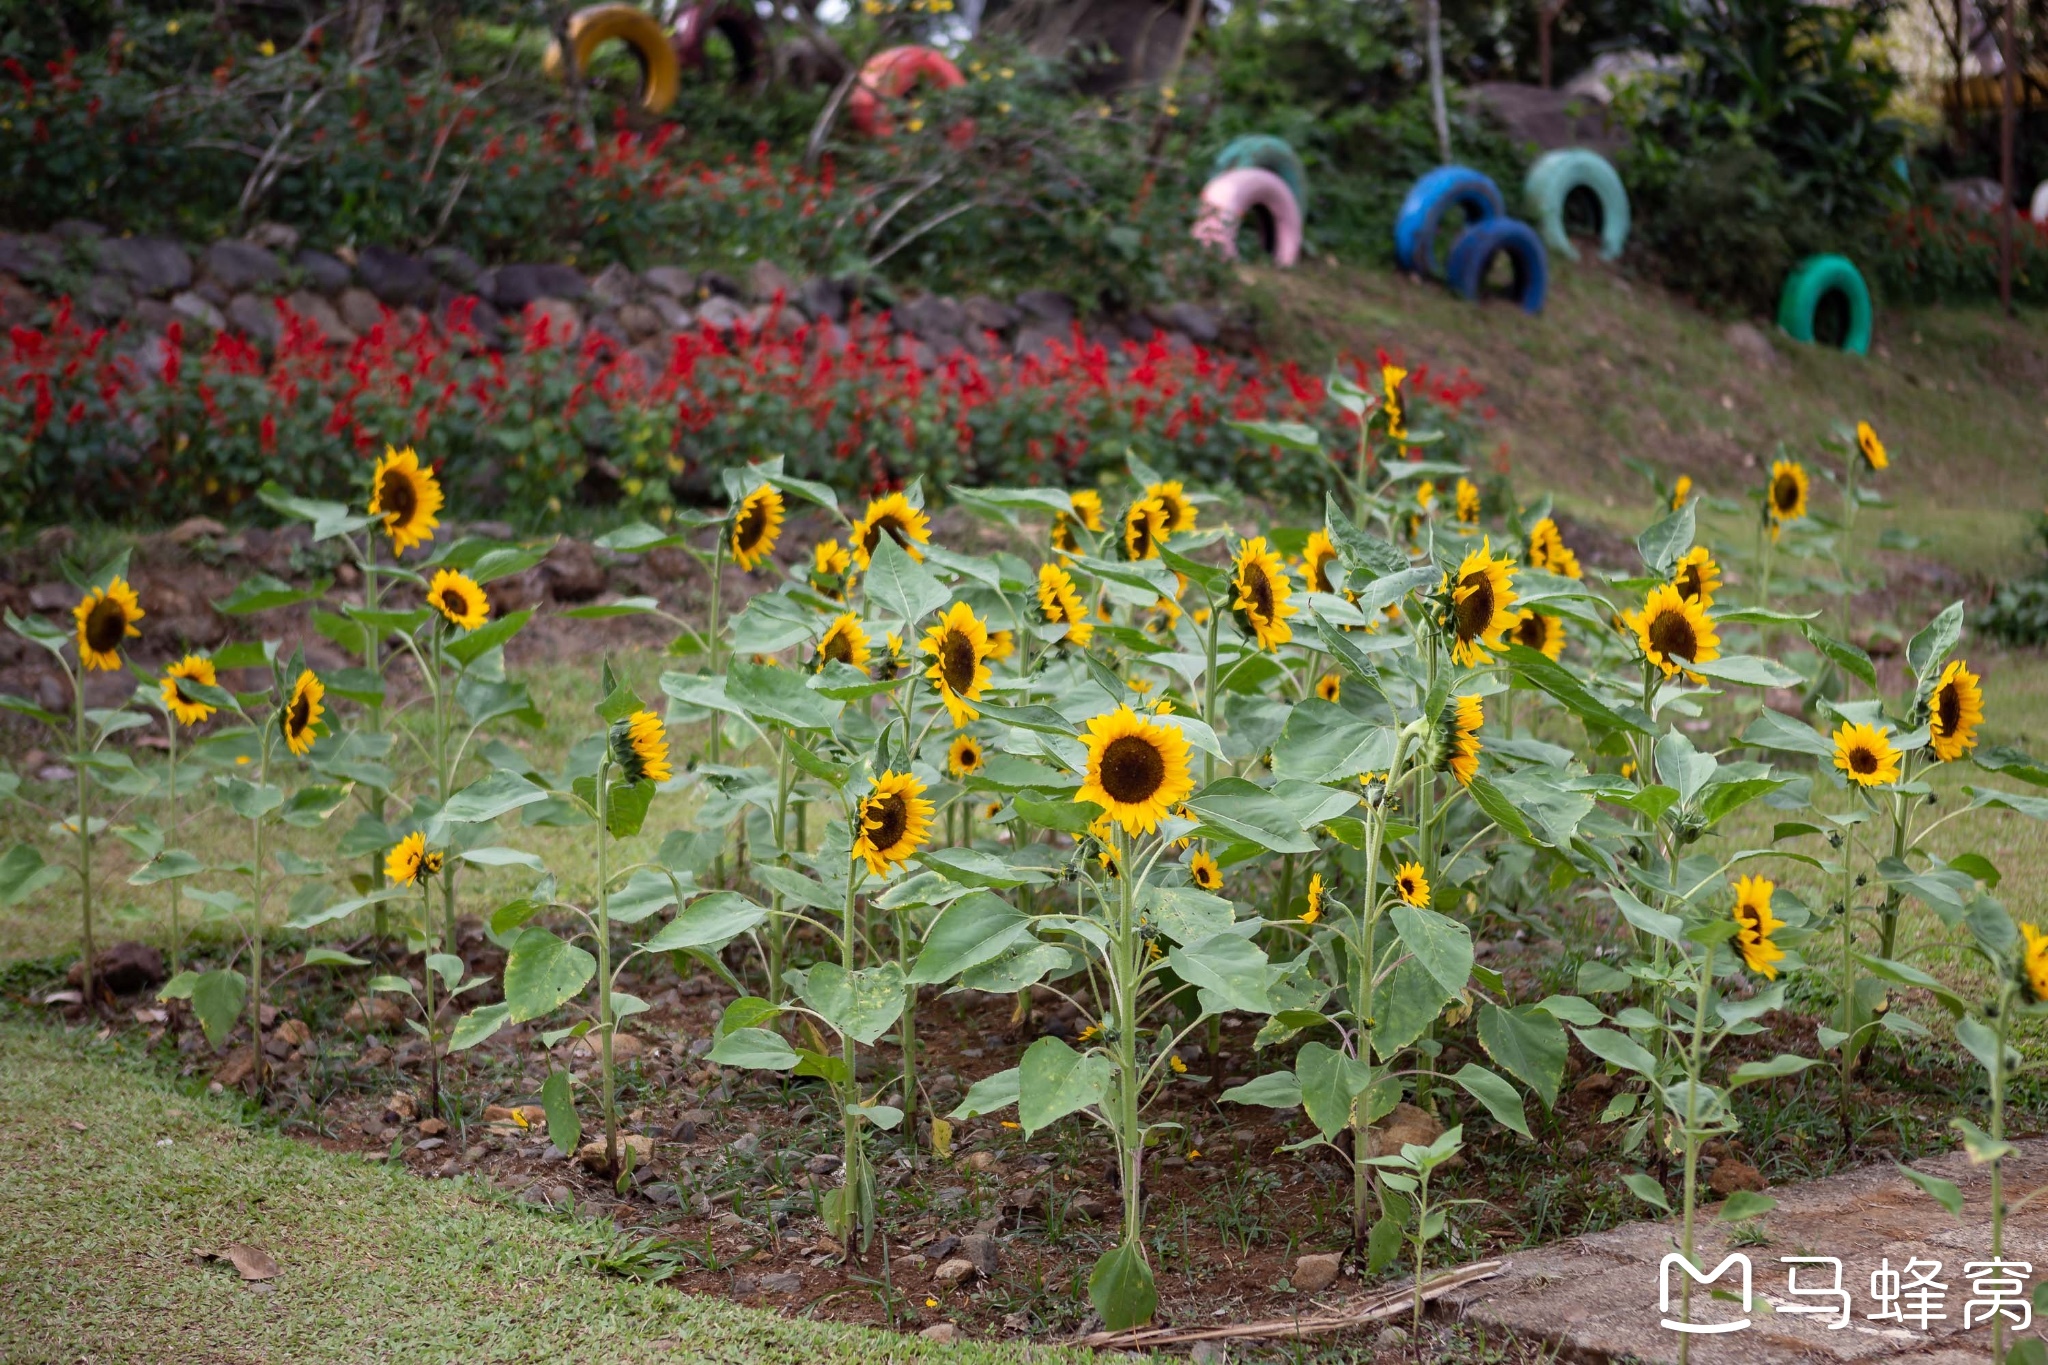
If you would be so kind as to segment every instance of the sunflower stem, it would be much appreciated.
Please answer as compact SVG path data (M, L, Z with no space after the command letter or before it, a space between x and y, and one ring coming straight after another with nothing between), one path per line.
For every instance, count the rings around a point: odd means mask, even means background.
M616 1175L619 1168L614 1064L609 910L608 906L607 809L612 762L608 755L600 763L595 783L597 860L596 923L599 1040L607 1171Z
M167 777L166 844L172 843L178 826L177 781L177 718L166 704L167 738ZM181 911L181 878L172 878L170 882L170 905L172 924L170 971L174 977L179 970L182 942Z
M83 978L84 1000L88 1010L96 1009L98 1004L96 995L92 868L93 852L91 832L90 793L86 761L87 748L84 697L85 668L82 656L72 674L74 749L73 764L77 797L77 825L84 965Z
M864 1215L870 1206L863 1131L857 1118L848 1110L859 1097L857 1074L857 1046L851 1035L841 1032L841 1058L845 1072L844 1089L839 1095L840 1105L839 1121L842 1128L844 1181L841 1201L833 1231L842 1244L850 1246L856 1229L863 1234L863 1251L872 1235L872 1225ZM850 865L842 916L841 967L850 979L856 968L856 910L859 886L867 868L857 857ZM857 807L853 819L861 818Z
M375 552L375 526L365 529L361 567L364 577L364 603L367 611L379 610L381 598L380 583ZM363 654L365 670L381 679L381 634L365 626L363 630L364 641ZM388 917L385 903L380 900L374 908L373 936L380 953L388 939ZM368 800L370 814L379 824L383 823L387 800L386 792L380 788L372 788ZM383 708L380 701L368 706L369 729L374 735L383 732ZM368 886L375 887L382 881L378 853L369 854Z
M265 890L264 865L264 816L260 813L252 819L254 855L252 869L251 975L249 1001L254 1060L254 1072L259 1099L267 1095L268 1082L262 1023L264 929L263 919ZM259 790L268 786L268 773L274 724L265 725L260 754L258 785Z

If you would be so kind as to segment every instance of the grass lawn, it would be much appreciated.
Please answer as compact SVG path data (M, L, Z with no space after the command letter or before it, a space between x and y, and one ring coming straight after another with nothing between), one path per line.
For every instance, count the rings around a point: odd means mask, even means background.
M1052 1361L1093 1359L1088 1353L964 1344L952 1347L807 1320L799 1303L778 1314L593 1273L576 1258L609 1244L609 1226L521 1210L462 1181L426 1182L239 1123L231 1103L181 1094L116 1048L14 1021L0 1026L0 1239L0 1358L17 1365L33 1362L550 1360L770 1362ZM239 1242L267 1248L282 1270L266 1291L245 1286L227 1264L197 1258Z

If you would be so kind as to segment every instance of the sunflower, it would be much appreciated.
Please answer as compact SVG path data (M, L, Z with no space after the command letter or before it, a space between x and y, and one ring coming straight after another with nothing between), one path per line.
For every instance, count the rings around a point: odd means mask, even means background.
M2048 938L2029 922L2020 925L2026 946L2021 957L2022 983L2031 1002L2037 1004L2048 1002Z
M1767 496L1769 518L1776 525L1798 520L1806 515L1809 480L1804 467L1795 461L1779 460L1773 463Z
M289 701L280 713L279 721L283 737L290 752L303 756L313 746L316 728L323 715L324 686L312 670L302 670L294 685Z
M1517 616L1517 621L1506 638L1511 642L1525 645L1538 651L1554 661L1558 660L1565 646L1565 636L1562 618L1544 615L1532 610L1521 610Z
M922 652L934 658L925 675L932 681L957 729L978 717L979 713L969 702L980 695L992 678L985 661L990 653L987 627L965 602L955 602L929 630L921 643Z
M871 556L885 533L907 552L913 560L922 561L923 556L919 546L931 542L929 519L901 493L893 493L881 498L871 500L863 516L853 523L850 534L852 556L862 570L870 568Z
M1455 487L1455 514L1457 522L1467 525L1476 525L1481 518L1482 502L1480 491L1469 479L1460 476Z
M1292 639L1291 630L1284 622L1296 611L1289 601L1291 588L1279 555L1269 550L1263 536L1241 542L1235 562L1233 608L1239 613L1241 622L1256 638L1261 649L1273 650Z
M1334 704L1339 702L1341 697L1342 679L1339 673L1332 671L1322 675L1315 684L1315 693L1320 699Z
M397 885L411 887L441 872L444 856L440 851L427 851L423 833L417 831L408 835L390 849L385 864L385 874L388 880Z
M208 719L217 710L214 706L186 696L177 685L184 681L210 686L217 686L217 673L210 658L196 654L188 654L167 669L161 683L161 694L164 705L179 722L189 727L198 725Z
M817 649L816 662L821 669L826 662L837 661L855 669L866 670L869 660L869 645L859 617L850 611L836 617L821 639Z
M932 802L922 797L923 785L912 774L886 771L876 778L872 790L862 798L858 810L858 828L851 856L865 861L870 872L878 878L887 876L892 864L903 865L926 839L935 808Z
M1319 528L1310 534L1305 546L1303 561L1303 579L1310 591L1334 593L1338 590L1330 574L1330 567L1338 558L1338 553L1331 538L1325 529Z
M1159 542L1167 535L1166 524L1167 512L1164 504L1156 499L1148 498L1135 501L1127 508L1123 516L1122 543L1124 558L1130 562L1157 558Z
M904 665L902 640L896 631L885 632L883 657L875 661L871 669L871 675L878 679L892 679L899 673Z
M1191 880L1196 887L1206 891L1218 891L1222 886L1222 874L1217 861L1205 851L1195 851L1188 861L1188 869Z
M1388 436L1398 440L1408 435L1404 423L1404 411L1401 384L1408 376L1408 370L1389 363L1382 363L1381 370L1383 394L1383 408L1386 415L1386 428Z
M1131 835L1155 832L1159 821L1193 791L1188 742L1177 727L1142 718L1125 703L1112 712L1091 718L1080 738L1086 750L1085 780L1073 799L1097 803Z
M1734 944L1748 969L1768 979L1775 979L1778 973L1776 964L1785 957L1784 950L1776 945L1771 936L1785 925L1772 914L1771 906L1775 883L1762 877L1746 876L1737 881L1734 915L1739 930Z
M1928 721L1930 729L1930 745L1939 760L1946 762L1958 760L1977 744L1976 728L1984 719L1981 679L1970 672L1964 660L1950 660L1928 700Z
M991 798L986 804L981 807L979 813L984 820L993 821L1002 811L1002 802L1000 798Z
M1873 472L1881 472L1889 468L1888 455L1884 445L1868 421L1859 421L1856 428L1856 436L1858 449L1866 468Z
M389 447L373 471L368 514L381 518L396 554L432 539L445 498L431 467L422 467L413 448L397 449Z
M1305 908L1300 918L1303 923L1312 924L1320 918L1324 911L1326 896L1325 886L1321 873L1312 875L1307 891Z
M842 599L848 583L848 575L852 565L852 555L835 539L829 539L814 546L811 566L808 576L810 586L822 595L837 600Z
M1403 902L1413 907L1427 907L1430 901L1430 887L1422 864L1415 862L1400 864L1395 879L1395 886Z
M1076 532L1076 525L1092 533L1099 533L1103 530L1101 496L1092 490L1078 490L1069 495L1072 512L1057 512L1051 528L1050 540L1054 548L1069 553L1079 553L1080 546Z
M756 565L769 557L782 527L785 506L782 494L772 486L764 484L747 493L731 519L730 549L734 559L741 569L751 571Z
M1582 571L1575 554L1564 542L1554 519L1545 516L1530 529L1527 559L1530 566L1576 579L1582 576Z
M1693 486L1693 482L1689 475L1679 475L1673 487L1670 502L1670 509L1675 512L1683 508L1691 497Z
M1486 660L1486 650L1501 648L1501 636L1516 623L1516 613L1511 609L1518 596L1511 585L1515 566L1510 559L1491 556L1489 539L1482 542L1482 549L1467 554L1461 563L1454 582L1447 579L1443 587L1451 593L1454 639L1452 659L1463 666L1477 666Z
M1483 747L1476 734L1484 722L1483 702L1479 695L1466 695L1458 698L1444 714L1442 734L1444 765L1462 785L1468 785L1478 771L1478 756Z
M1706 547L1695 546L1679 559L1674 567L1673 583L1682 598L1696 602L1703 609L1713 606L1713 594L1722 586L1721 570Z
M1845 722L1832 736L1834 747L1834 764L1852 782L1865 787L1884 785L1898 781L1900 776L1900 755L1891 743L1887 732L1869 724Z
M1701 603L1683 596L1678 587L1666 583L1650 590L1641 613L1622 613L1626 628L1633 633L1644 656L1670 677L1682 671L1675 658L1696 664L1719 658L1719 638ZM1695 682L1704 682L1703 676L1685 668L1685 677Z
M955 736L949 744L947 758L947 771L957 779L962 779L981 769L984 762L983 750L978 740L963 733Z
M1069 494L1069 500L1084 528L1093 533L1099 533L1103 530L1102 515L1103 507L1100 494L1093 490L1079 490Z
M1067 626L1066 640L1077 646L1085 646L1092 636L1093 626L1087 621L1087 611L1081 600L1071 575L1057 564L1047 563L1041 565L1038 576L1037 595L1043 617L1048 624Z
M465 630L473 630L483 625L489 616L490 604L483 588L463 572L441 568L436 572L427 595L429 605L440 611L448 622Z
M1011 657L1015 651L1015 642L1013 630L1007 629L999 629L989 632L988 658L993 661L1000 661Z
M671 780L673 773L669 758L669 748L663 722L655 713L642 709L613 726L611 732L612 757L630 784L645 781L658 784Z
M1197 508L1187 499L1181 481L1165 481L1147 485L1145 497L1158 501L1165 510L1166 521L1162 537L1194 530L1197 518Z
M123 665L118 650L126 638L139 637L140 632L135 623L145 615L135 592L123 577L115 576L106 586L91 588L74 608L78 654L85 670L116 671Z
M1437 495L1437 487L1433 481L1424 479L1420 482L1416 490L1415 498L1418 506L1425 515L1433 511Z

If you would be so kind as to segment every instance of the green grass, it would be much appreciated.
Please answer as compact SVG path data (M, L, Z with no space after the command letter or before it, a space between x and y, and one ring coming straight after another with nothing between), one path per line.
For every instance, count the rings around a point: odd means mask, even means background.
M0 1253L0 1358L19 1365L48 1361L673 1360L728 1362L1081 1361L1087 1353L968 1344L940 1349L911 1338L805 1320L799 1305L779 1314L610 1277L582 1268L576 1257L611 1245L608 1227L505 1206L491 1191L459 1181L427 1182L244 1125L228 1102L182 1094L114 1046L15 1022L0 1030ZM282 1267L270 1293L250 1290L226 1265L197 1259L236 1242L265 1247Z

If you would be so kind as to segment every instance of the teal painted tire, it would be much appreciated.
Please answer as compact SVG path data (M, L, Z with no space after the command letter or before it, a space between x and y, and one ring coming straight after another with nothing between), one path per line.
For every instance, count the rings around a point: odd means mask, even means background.
M1613 261L1621 254L1630 231L1631 218L1628 198L1621 179L1610 162L1597 153L1583 148L1549 151L1531 166L1524 180L1525 208L1548 248L1574 261L1581 257L1566 227L1566 204L1574 191L1587 190L1598 204L1601 259Z
M1869 288L1857 267L1846 258L1835 253L1809 256L1792 271L1781 294L1777 320L1780 328L1797 341L1828 346L1856 355L1867 355L1872 335L1873 309Z
M1234 139L1218 153L1212 165L1211 178L1233 169L1256 168L1272 172L1286 184L1305 218L1309 208L1309 191L1305 168L1299 156L1284 139L1267 134L1247 134Z

